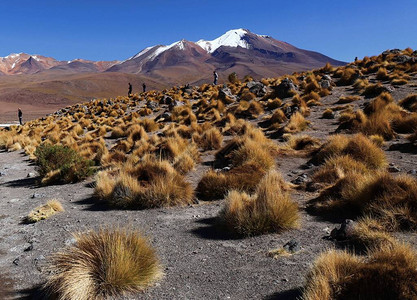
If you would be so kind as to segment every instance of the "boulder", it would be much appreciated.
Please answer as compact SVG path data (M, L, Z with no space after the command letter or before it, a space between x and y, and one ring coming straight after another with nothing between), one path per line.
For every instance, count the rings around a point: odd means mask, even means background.
M340 241L345 240L352 236L352 235L354 232L355 223L354 221L350 219L345 219L341 224L339 229L335 228L331 231L330 236L333 239Z
M259 82L252 81L248 82L246 86L248 87L250 91L258 97L264 97L267 92L266 86L260 82Z
M293 95L292 91L296 90L296 88L291 79L285 78L285 79L281 81L281 83L277 86L272 86L272 90L273 89L276 96L280 98L285 98L293 96Z

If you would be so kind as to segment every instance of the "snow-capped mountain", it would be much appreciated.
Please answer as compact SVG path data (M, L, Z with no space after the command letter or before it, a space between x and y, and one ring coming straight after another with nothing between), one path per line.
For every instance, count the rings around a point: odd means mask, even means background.
M59 64L59 62L52 58L39 55L32 55L24 53L14 53L4 57L0 57L0 71L6 75L23 74L32 74L44 69L48 69L55 66Z
M250 32L243 29L232 30L228 31L223 35L216 39L211 41L201 40L195 43L204 49L209 53L212 53L220 47L222 46L235 47L240 47L250 49L250 44L246 41L245 36Z
M184 81L194 82L209 75L214 69L224 73L236 72L242 76L246 75L259 76L272 76L319 67L328 62L334 65L341 65L345 63L330 58L319 53L300 49L266 35L260 35L253 33L246 29L234 29L213 40L201 40L194 42L183 40L175 42L169 45L159 45L148 47L122 62L116 61L102 61L98 62L80 59L68 61L58 61L53 58L22 53L9 55L5 57L0 57L0 75L31 74L43 71L65 73L84 73L115 72L141 74L152 77L165 82Z
M101 72L109 68L120 61L98 61L98 62L79 59L68 61L59 61L51 57L47 57L40 55L34 55L23 53L14 53L4 57L0 57L0 72L4 75L31 74L50 69L63 70L72 70L72 72Z
M276 40L269 36L256 34L244 29L229 30L221 36L211 41L201 40L194 42L182 40L166 46L160 45L146 48L130 58L108 69L109 72L121 72L152 75L156 77L169 77L173 78L188 77L198 78L203 74L207 75L213 70L230 73L234 71L243 76L249 74L253 76L272 76L324 66L328 62L334 65L340 65L345 64L316 52L299 49L287 43Z

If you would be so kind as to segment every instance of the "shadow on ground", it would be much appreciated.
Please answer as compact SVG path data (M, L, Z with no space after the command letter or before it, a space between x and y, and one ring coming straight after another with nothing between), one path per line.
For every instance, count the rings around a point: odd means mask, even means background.
M293 289L275 293L264 298L264 300L296 300L301 298L302 294L302 289L300 288L295 288Z
M406 143L402 144L399 143L395 144L394 144L389 147L388 151L398 151L402 153L406 153L417 154L417 147L412 143Z
M39 187L38 183L40 180L41 179L38 177L33 178L27 178L10 181L1 184L7 187L24 187L35 188Z
M31 288L19 290L16 294L17 298L14 299L25 300L38 300L51 299L46 293L41 284L36 286Z
M215 240L236 240L240 238L228 232L226 228L221 224L220 220L216 217L211 217L195 221L198 223L204 225L192 230L191 233L199 237L204 239Z

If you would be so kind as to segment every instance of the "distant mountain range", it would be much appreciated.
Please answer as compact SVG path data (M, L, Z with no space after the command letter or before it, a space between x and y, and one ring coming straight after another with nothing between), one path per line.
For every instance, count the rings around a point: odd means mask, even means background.
M167 46L159 45L146 48L124 61L92 61L81 59L66 61L59 61L50 57L21 53L0 57L0 117L6 115L15 116L16 107L20 106L26 111L37 112L53 111L64 106L96 98L109 98L127 94L128 82L132 84L134 93L142 91L142 82L146 83L148 90L168 88L174 85L212 83L214 70L218 71L220 84L226 82L229 74L235 71L241 79L246 75L250 75L256 79L271 77L322 67L328 62L336 66L345 64L319 53L300 49L268 36L255 34L245 29L229 30L223 35L211 41L201 40L197 42L182 40Z
M118 72L122 73L141 74L170 83L176 80L185 78L189 81L197 81L203 79L214 70L227 73L236 72L240 75L265 76L281 75L286 73L320 67L328 62L334 65L343 65L345 62L338 61L319 53L300 49L289 44L275 39L269 36L255 34L245 29L236 29L227 32L213 41L200 40L196 42L182 40L167 46L161 45L148 47L131 57L123 61L93 61L78 59L67 61L59 61L52 58L39 55L31 55L23 53L9 55L5 57L0 57L0 74L5 75L30 74L48 71L65 74L84 73Z

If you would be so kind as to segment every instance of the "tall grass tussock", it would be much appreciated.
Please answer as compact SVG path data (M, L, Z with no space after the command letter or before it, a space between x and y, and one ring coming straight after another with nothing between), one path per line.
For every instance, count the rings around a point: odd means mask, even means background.
M161 267L155 251L144 236L138 232L129 229L113 228L74 234L75 244L53 255L49 267L50 274L44 287L49 297L62 300L67 299L88 300L111 299L132 293L142 291L154 283L162 277Z

